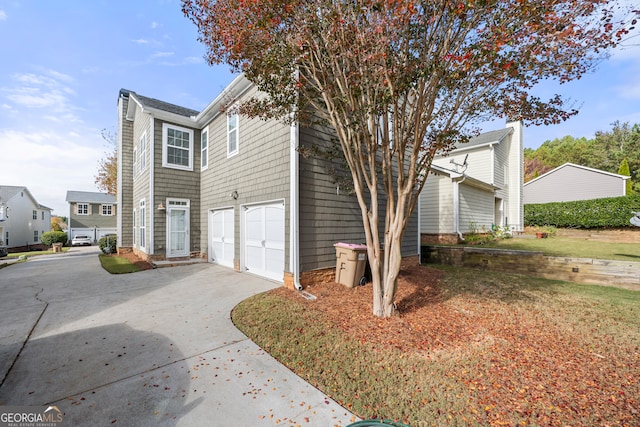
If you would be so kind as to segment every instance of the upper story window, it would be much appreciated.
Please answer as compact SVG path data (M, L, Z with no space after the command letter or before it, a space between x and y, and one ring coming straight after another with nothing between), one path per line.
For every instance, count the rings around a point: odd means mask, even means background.
M32 213L32 218L33 220L37 220L37 210L33 210Z
M231 114L227 116L227 157L230 157L238 153L239 143L238 129L238 125L239 119L238 114Z
M44 220L45 218L45 213L43 210L41 213L42 218L40 219Z
M102 215L105 216L111 216L113 215L113 211L112 206L111 204L103 204L102 207Z
M163 167L166 167L185 170L193 170L193 132L192 130L165 123L163 126Z
M89 215L89 205L85 203L78 203L77 207L77 211L78 215Z
M201 169L203 170L207 169L208 165L208 131L204 130L201 134Z
M141 173L145 170L146 166L146 133L145 131L140 139L139 146L139 161L138 163L139 173Z

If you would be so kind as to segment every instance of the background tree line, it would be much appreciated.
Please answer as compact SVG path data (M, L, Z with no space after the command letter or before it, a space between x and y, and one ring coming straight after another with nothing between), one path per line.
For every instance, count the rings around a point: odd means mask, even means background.
M567 162L598 169L613 173L631 176L627 189L627 195L633 192L640 192L640 124L621 123L617 121L611 124L612 129L607 131L598 131L592 139L567 136L546 141L537 149L524 149L525 169L525 183Z

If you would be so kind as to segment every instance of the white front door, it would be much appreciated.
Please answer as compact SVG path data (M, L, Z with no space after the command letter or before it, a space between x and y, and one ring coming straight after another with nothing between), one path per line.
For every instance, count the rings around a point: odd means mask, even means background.
M209 249L209 261L228 267L234 267L234 251L235 247L234 242L234 208L210 211L209 214Z
M280 202L271 204L245 207L244 218L244 265L246 270L255 274L279 281L284 281L284 255L285 251L284 236L284 204Z
M189 202L181 200L169 200L167 208L167 258L190 256L189 246L190 248L189 235Z

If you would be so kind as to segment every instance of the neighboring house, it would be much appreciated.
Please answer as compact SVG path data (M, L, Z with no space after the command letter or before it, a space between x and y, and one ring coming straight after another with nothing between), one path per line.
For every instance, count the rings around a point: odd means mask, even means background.
M441 242L457 242L465 234L473 232L489 232L494 226L507 227L513 231L522 231L524 221L522 191L523 185L523 134L521 122L508 122L505 129L487 132L473 138L467 143L459 145L446 156L438 156L433 161L429 176L421 193L419 207L421 237L424 243Z
M273 120L250 119L222 109L231 102L255 95L258 90L243 76L239 76L201 112L181 107L121 89L118 104L119 117L118 178L118 251L131 250L148 260L183 259L203 256L210 262L284 283L288 287L298 287L313 280L333 280L336 261L335 242L363 243L365 239L361 214L355 196L341 191L328 172L328 160L302 156L298 148L327 143L331 136L317 128L289 125ZM403 252L413 263L419 260L417 216L407 230Z
M51 230L51 208L39 204L27 188L22 186L6 186L0 185L0 246L6 246L10 251L14 252L36 248L43 248L41 241L42 234Z
M106 193L77 191L67 191L66 201L69 203L69 218L67 231L69 240L78 235L88 235L95 243L103 236L107 234L113 234L117 232L117 205L115 197Z
M570 163L566 163L524 184L524 204L530 204L584 200L626 196L626 181L630 177Z

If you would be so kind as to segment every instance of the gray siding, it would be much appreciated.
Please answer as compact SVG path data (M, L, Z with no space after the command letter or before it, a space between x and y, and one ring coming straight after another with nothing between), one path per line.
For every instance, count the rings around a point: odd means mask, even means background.
M167 199L188 199L190 203L190 231L189 236L190 252L202 252L200 213L201 208L200 195L200 130L191 128L193 132L193 170L189 171L170 168L162 166L163 146L163 124L168 122L156 119L153 122L154 173L153 186L154 191L153 206L148 205L147 212L153 215L154 244L153 253L160 256L166 255L167 247L167 210L163 211L156 209L157 205L161 203L167 208ZM181 128L186 126L173 123L169 123ZM145 179L147 191L148 195L148 179ZM150 203L148 196L146 204Z
M326 159L311 156L307 158L300 156L300 254L301 271L305 271L335 266L335 250L333 246L335 242L365 243L365 236L361 211L355 195L349 193L347 189L339 188L330 171L337 168L337 163L333 163ZM416 212L411 218L405 232L403 243L403 256L409 256L418 254L418 218ZM327 144L331 137L327 131L316 128L300 127L300 147L311 147L315 144L322 146ZM384 227L384 197L380 197L381 235Z
M617 197L625 195L625 180L620 177L603 172L581 168L574 165L564 165L524 185L524 203L541 203L596 199L600 198Z
M208 168L202 172L201 191L202 200L199 218L201 229L200 236L203 252L208 252L208 214L210 210L234 207L235 245L235 260L239 263L242 242L240 236L241 223L240 206L277 201L285 201L285 271L291 271L289 264L290 255L289 240L290 180L290 127L273 120L267 121L240 117L238 127L239 136L238 143L238 154L227 158L227 116L221 113L207 125L208 132L209 154ZM235 191L239 194L235 201L230 195ZM251 97L255 92L254 88L246 95ZM197 167L199 171L200 160L198 156Z
M133 210L133 178L132 174L133 156L133 122L126 120L126 113L130 99L121 96L119 99L119 115L118 119L119 123L118 132L119 143L118 152L119 159L118 176L118 211L117 220L119 233L118 238L118 247L132 247L133 239L133 224L132 220Z
M149 148L147 143L146 152L147 163L144 171L140 172L140 159L139 144L141 136L146 133L147 141L149 140L151 116L149 114L143 113L139 106L135 103L135 119L133 123L132 156L132 161L137 163L136 173L133 175L133 162L130 167L133 181L132 204L132 209L136 209L136 233L138 233L137 229L140 225L140 216L139 212L140 206L140 202L143 198L145 202L146 219L145 221L146 236L145 241L147 242L144 251L149 254L153 254L152 248L149 247L150 217L153 211L150 199L149 186ZM136 236L136 247L140 248L140 239ZM135 147L136 153L136 158L133 158L133 151Z
M96 203L90 203L89 215L77 215L77 207L78 203L74 202L71 206L70 222L69 226L73 229L78 228L116 228L117 208L116 203L112 204L112 216L102 215L102 204Z

